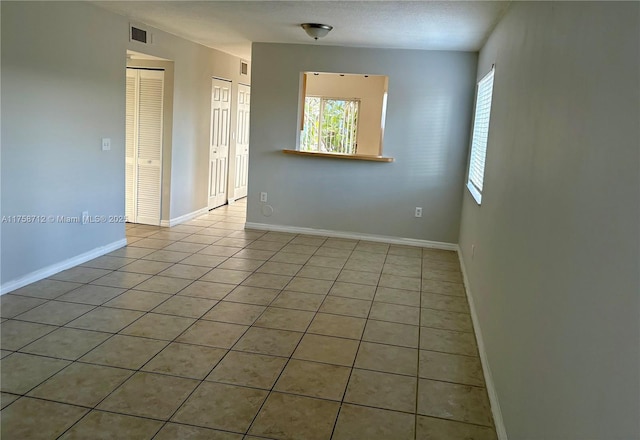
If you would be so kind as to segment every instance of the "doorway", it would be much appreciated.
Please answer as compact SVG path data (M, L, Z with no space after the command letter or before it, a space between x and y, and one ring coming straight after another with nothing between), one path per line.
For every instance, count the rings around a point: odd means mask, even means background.
M249 144L250 101L251 93L249 85L239 84L238 89L237 133L236 138L235 172L234 199L239 199L247 196L248 174Z
M161 213L162 178L163 113L164 79L164 69L133 68L127 67L126 82L126 125L125 214L129 222L153 225L160 225Z

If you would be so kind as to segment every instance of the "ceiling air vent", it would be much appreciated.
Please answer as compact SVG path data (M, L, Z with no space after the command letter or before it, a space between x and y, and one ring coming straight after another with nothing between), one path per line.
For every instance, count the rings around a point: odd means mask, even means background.
M248 63L244 61L241 61L240 71L241 75L248 75Z
M131 41L137 41L146 44L148 43L148 34L146 30L141 29L137 27L131 26L130 29L130 37Z

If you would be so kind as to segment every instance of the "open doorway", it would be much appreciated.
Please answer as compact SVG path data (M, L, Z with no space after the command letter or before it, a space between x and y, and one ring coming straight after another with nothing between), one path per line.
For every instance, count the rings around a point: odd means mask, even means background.
M172 92L166 88L171 88L173 73L173 63L167 60L127 50L126 99L125 212L128 222L160 226L163 218L168 218L168 203L164 203L168 195L168 182L163 178L170 174L165 172L165 158L170 163L171 130L172 120L171 110Z

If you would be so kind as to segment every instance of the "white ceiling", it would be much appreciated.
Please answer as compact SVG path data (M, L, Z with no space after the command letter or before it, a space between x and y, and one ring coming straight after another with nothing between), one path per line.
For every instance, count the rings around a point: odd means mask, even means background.
M477 51L508 6L509 1L279 1L96 1L98 5L137 21L187 39L249 60L251 42L312 44L345 46L437 50ZM314 42L298 25L305 22L325 23L335 27L327 37Z

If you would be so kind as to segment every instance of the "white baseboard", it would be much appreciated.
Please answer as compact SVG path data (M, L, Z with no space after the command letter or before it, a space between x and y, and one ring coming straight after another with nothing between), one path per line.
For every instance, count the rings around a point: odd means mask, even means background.
M128 240L122 239L107 245L92 249L92 250L55 264L46 267L30 273L20 278L3 283L0 287L0 295L7 293L60 272L96 258L120 248L126 246Z
M322 236L337 238L362 240L392 244L423 247L456 251L458 248L457 244L451 243L430 241L426 240L406 238L341 231L319 229L300 227L276 225L246 222L245 229L253 229L270 231Z
M188 221L200 216L208 213L209 211L208 207L204 207L196 211L183 215L179 217L168 220L161 220L160 226L165 227L172 227L177 225Z
M483 337L471 290L461 249L458 246L458 254L466 292L474 329L479 353L484 374L487 391L491 406L492 413L497 434L498 440L508 440L506 430L499 403L498 397L493 380L485 348Z

